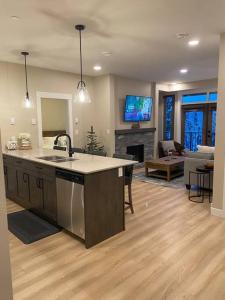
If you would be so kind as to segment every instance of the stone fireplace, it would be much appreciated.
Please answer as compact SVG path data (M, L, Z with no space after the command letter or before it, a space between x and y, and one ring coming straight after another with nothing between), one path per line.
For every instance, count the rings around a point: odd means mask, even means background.
M152 158L154 154L154 142L155 128L140 128L136 129L133 129L115 130L115 152L118 154L131 154L135 156L136 160L137 160L141 163Z
M141 145L136 145L128 146L127 149L127 154L130 154L134 156L134 160L141 162L139 163L144 162L144 144L139 144Z

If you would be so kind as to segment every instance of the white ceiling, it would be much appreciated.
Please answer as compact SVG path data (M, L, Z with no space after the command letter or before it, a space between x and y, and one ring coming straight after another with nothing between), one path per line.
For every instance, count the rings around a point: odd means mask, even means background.
M84 73L88 75L96 75L92 68L95 63L101 64L103 69L99 74L111 73L129 77L157 81L193 81L217 77L218 61L219 33L225 32L225 0L219 0L82 0L0 0L0 60L22 63L23 59L20 55L20 50L28 50L31 54L27 63L36 66L78 73L79 69L79 53L78 34L74 29L74 25L80 23L87 26L83 36L84 56ZM190 33L190 38L200 38L200 45L195 48L188 48L187 43L188 39L180 40L176 38L176 33ZM190 73L183 75L179 74L179 69L184 67L188 68ZM112 52L112 56L106 57L102 55L103 50ZM13 15L19 16L20 20L11 20Z

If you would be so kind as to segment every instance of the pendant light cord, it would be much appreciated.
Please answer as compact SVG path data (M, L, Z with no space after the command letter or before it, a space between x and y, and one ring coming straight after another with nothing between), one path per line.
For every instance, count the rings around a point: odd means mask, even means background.
M83 76L82 61L82 49L81 34L81 30L79 30L80 42L80 63L81 77L81 82L83 82Z
M25 61L25 74L26 88L26 96L30 95L28 93L28 86L27 73L27 66L26 59L26 55L24 55Z

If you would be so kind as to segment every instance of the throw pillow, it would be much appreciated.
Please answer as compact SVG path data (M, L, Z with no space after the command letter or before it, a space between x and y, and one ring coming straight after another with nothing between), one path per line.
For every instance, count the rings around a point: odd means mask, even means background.
M215 151L215 147L205 146L201 145L197 145L198 152L203 153L214 153Z
M189 151L185 153L184 156L190 158L205 159L209 160L213 160L214 158L214 157L213 153L209 153L195 152Z
M168 153L168 151L176 151L175 144L174 146L174 141L172 140L168 140L170 141L163 141L161 142L164 153L166 156Z

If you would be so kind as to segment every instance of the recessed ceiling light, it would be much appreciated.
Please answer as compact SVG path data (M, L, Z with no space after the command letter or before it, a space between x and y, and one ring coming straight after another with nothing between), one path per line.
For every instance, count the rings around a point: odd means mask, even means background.
M96 65L92 68L96 71L100 71L102 68L100 65Z
M17 16L11 16L11 19L15 21L18 21L20 18Z
M199 40L190 40L188 43L189 46L197 46L199 44Z
M180 73L184 74L188 73L188 69L184 69L186 68L182 69L181 68Z
M107 56L111 56L112 54L113 53L108 51L104 51L103 50L102 55Z

